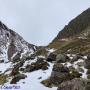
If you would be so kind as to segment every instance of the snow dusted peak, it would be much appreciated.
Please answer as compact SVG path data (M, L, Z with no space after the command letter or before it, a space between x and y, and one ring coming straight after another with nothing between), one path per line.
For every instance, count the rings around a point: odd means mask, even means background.
M34 45L30 44L24 40L21 36L12 30L10 29L1 22L0 23L0 60L4 60L7 61L12 59L19 53L21 56L23 52L23 55L27 53L27 52L31 53L35 53L34 52L36 48Z

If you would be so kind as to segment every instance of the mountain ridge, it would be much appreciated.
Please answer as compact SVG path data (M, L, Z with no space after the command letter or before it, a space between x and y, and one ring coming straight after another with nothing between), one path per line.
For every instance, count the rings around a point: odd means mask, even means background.
M65 26L58 34L55 38L48 46L49 48L53 48L57 49L56 52L57 53L66 53L64 52L69 53L89 53L90 51L90 46L89 48L90 42L90 8L89 8L83 12L75 18L68 23L69 24Z

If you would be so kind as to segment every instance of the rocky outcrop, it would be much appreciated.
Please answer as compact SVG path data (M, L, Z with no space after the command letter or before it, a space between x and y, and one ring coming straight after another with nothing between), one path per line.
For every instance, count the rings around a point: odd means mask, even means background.
M30 72L35 71L40 69L45 70L47 70L49 65L47 61L43 61L45 60L42 58L37 58L39 59L35 62L32 62L29 66L29 64L25 67L24 72Z
M23 74L18 74L14 76L10 83L11 84L16 84L19 80L24 79L27 77L27 76Z
M54 85L58 85L63 82L77 77L78 78L82 75L75 70L76 69L71 70L63 65L59 63L56 63L53 68L50 78L50 80Z
M68 61L70 61L70 59L67 55L63 54L58 54L56 57L56 62L59 63L64 63Z
M1 22L0 23L0 60L6 60L4 61L8 60L6 61L11 60L13 60L14 57L17 57L17 54L20 53L21 55L21 56L28 52L32 54L36 49L36 46L35 46L31 44L30 44L24 40L21 36L12 30L10 29Z
M78 78L74 79L70 81L62 82L64 83L60 84L59 88L56 90L90 90L90 80L80 79L76 79Z
M51 62L56 60L56 54L52 53L50 53L47 58L47 61Z

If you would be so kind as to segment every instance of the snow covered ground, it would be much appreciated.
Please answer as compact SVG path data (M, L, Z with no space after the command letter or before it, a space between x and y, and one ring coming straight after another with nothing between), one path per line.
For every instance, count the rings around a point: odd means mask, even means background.
M29 73L26 73L27 77L25 80L21 80L18 84L22 87L21 88L20 90L57 90L57 88L56 87L50 88L43 86L40 82L43 80L47 79L51 74L53 66L54 65L50 63L50 66L48 70L44 71L40 70ZM37 79L41 77L42 77L41 79ZM25 84L22 83L25 82Z
M27 78L25 79L20 80L17 84L18 85L12 86L14 85L10 85L7 83L4 85L6 86L10 87L8 86L13 87L12 90L14 90L15 86L20 88L18 89L21 90L57 90L57 87L50 88L46 87L40 83L41 81L46 79L50 76L52 71L53 65L52 63L48 63L50 64L49 69L44 71L40 70L29 73L25 73L26 76L27 74ZM41 78L41 79L38 78L42 77ZM9 90L9 89L8 88L8 90ZM10 90L11 90L11 89L10 88Z

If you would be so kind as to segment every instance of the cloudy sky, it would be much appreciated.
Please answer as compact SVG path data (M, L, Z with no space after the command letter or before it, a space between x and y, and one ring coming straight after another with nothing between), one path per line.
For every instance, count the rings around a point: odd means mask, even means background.
M0 20L5 23L8 27L12 29L18 33L26 40L31 43L35 44L36 45L46 45L53 40L53 39L58 33L69 21L82 12L82 11L88 9L90 5L90 0L0 0Z

